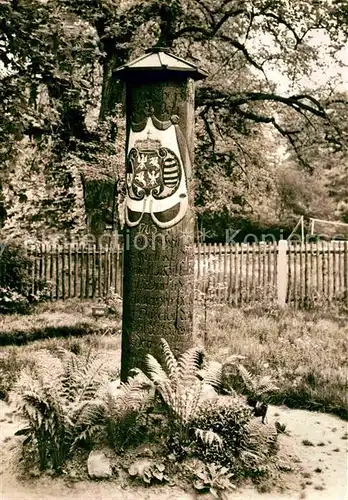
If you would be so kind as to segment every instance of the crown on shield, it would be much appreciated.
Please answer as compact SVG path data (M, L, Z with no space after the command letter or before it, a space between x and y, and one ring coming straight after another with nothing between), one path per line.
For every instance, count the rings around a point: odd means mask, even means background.
M140 139L136 141L134 146L138 149L141 150L149 151L153 150L157 150L161 147L161 143L158 139L154 139L150 137L151 134L149 130L146 139Z

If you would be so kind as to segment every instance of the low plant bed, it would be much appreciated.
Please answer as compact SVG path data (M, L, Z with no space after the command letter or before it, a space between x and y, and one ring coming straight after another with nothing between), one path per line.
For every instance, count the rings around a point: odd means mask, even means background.
M87 468L90 477L98 479L111 478L114 470L122 471L137 484L190 484L200 493L209 492L216 496L232 491L246 478L269 485L277 475L277 428L261 423L254 415L245 398L238 395L219 395L222 385L222 365L206 358L201 348L193 348L175 359L166 341L162 339L164 361L162 366L151 354L146 357L146 373L135 369L125 385L119 383L118 361L109 355L109 365L98 349L76 353L71 349L42 349L36 352L32 365L21 370L10 396L16 417L21 419L23 424L16 434L22 438L23 462L29 471L35 468L40 476L45 470L61 475L73 460L85 460L88 452Z

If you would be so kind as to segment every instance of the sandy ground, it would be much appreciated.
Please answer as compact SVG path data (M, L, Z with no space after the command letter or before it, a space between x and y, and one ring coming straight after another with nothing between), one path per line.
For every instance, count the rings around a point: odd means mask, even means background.
M292 500L296 499L319 500L348 500L347 453L347 423L334 416L318 413L272 406L269 410L269 424L277 420L286 425L286 434L280 434L280 453L289 456L294 470L285 474L285 492L260 494L253 488L244 488L228 495L230 500ZM14 452L17 447L14 433L19 427L6 403L0 400L0 488L1 500L81 500L85 499L102 500L192 500L197 497L191 492L185 492L174 487L138 488L123 488L111 481L98 482L94 481L83 481L68 483L62 479L48 477L22 481L16 474ZM307 445L302 443L306 439Z

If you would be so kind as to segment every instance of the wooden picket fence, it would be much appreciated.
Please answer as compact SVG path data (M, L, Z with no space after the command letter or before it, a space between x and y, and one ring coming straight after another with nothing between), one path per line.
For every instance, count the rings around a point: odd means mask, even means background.
M348 242L331 242L301 243L281 241L273 244L262 243L225 245L221 244L199 245L195 246L195 282L196 296L198 300L210 300L227 302L236 306L257 301L269 302L276 301L281 304L289 303L297 307L309 306L314 303L344 301L348 306ZM122 296L123 259L122 248L97 248L93 246L58 246L44 245L39 248L26 250L31 260L31 291L34 295L39 287L39 283L45 281L49 283L49 294L52 300L64 299L76 297L83 299L105 297L111 288Z
M196 249L196 281L202 290L202 283L207 285L204 290L211 289L211 293L221 300L236 305L258 301L262 301L265 305L273 301L283 305L287 303L297 307L308 307L318 304L326 304L336 302L342 302L348 306L348 242L336 241L328 242L324 241L305 243L283 241L273 244L258 243L248 244L220 245L201 246Z

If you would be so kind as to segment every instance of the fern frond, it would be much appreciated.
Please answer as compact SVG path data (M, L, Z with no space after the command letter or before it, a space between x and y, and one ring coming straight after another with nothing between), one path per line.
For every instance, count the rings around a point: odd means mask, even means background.
M212 386L215 388L219 388L221 384L222 374L223 367L221 363L214 361L209 361L203 368L199 373L200 376L204 382L204 383Z
M104 406L97 397L101 391L101 385L105 379L105 371L100 363L95 359L89 362L71 352L62 350L57 357L42 351L38 356L39 361L34 370L24 370L15 385L13 395L16 405L18 414L25 420L28 427L40 459L40 467L45 468L52 466L56 471L66 458L73 443L97 430L103 421Z
M168 373L170 380L176 384L177 376L178 363L173 353L172 352L168 343L163 337L161 340L164 357L164 360Z
M81 402L76 405L72 406L69 412L71 415L71 419L75 426L88 426L93 424L98 421L102 421L104 417L106 408L105 401L102 399L94 399L93 401L87 400Z
M104 424L102 423L97 423L94 425L89 426L78 434L73 441L70 447L70 452L72 452L81 441L87 441L85 440L90 439L93 437L97 434L102 433L104 430Z
M118 419L123 418L128 413L132 411L137 411L151 403L155 396L155 388L153 382L142 372L139 369L136 376L128 379L126 383L121 383L120 386L115 389L112 388L111 384L107 384L102 397L105 402L108 414L113 418Z
M267 384L267 385L259 387L257 392L259 396L272 392L275 392L279 390L279 387L271 383Z
M196 436L197 437L203 442L205 446L210 446L214 444L216 444L221 451L223 448L223 440L221 436L215 432L211 430L207 431L196 427L194 431Z
M179 357L178 362L177 373L178 383L185 385L186 384L190 384L197 377L197 373L199 369L199 363L202 351L198 348L193 347L185 352Z
M185 392L184 396L179 399L179 402L183 408L182 408L181 412L182 420L185 424L189 424L193 419L201 402L201 398L203 390L203 383L196 378L191 386L185 388Z
M160 386L164 382L169 380L168 376L156 358L150 354L147 354L146 359L146 364L147 370L149 374L150 379L156 384Z
M254 392L255 390L255 384L253 375L246 369L243 365L239 364L238 367L239 372L245 385L248 390Z
M271 392L275 392L279 390L279 387L278 387L271 381L269 376L266 376L261 379L257 385L257 392L260 396L267 393Z

